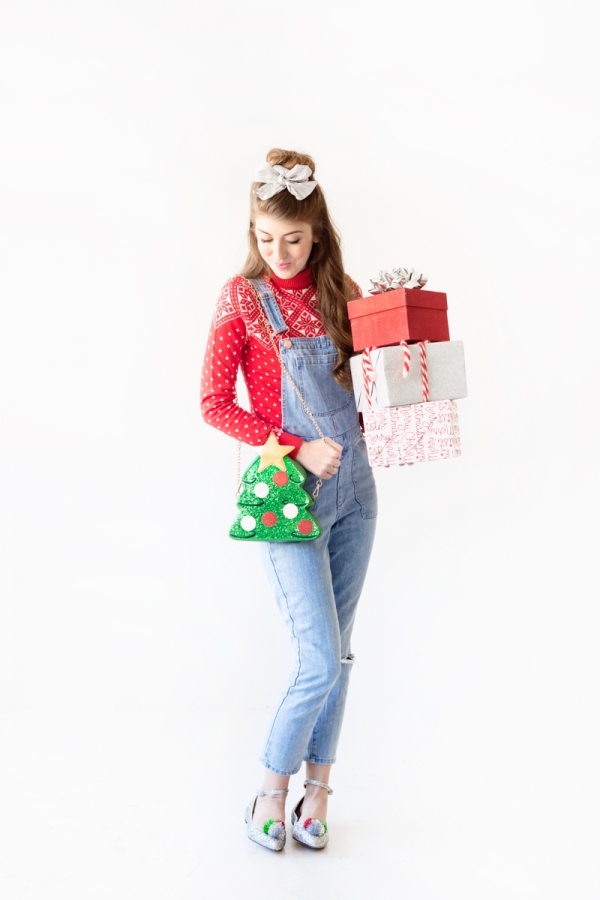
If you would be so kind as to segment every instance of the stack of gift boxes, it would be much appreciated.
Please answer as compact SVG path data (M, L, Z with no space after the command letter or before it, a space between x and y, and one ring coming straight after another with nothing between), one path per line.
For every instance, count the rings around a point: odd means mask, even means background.
M380 273L370 296L349 302L348 306L354 349L360 353L350 359L354 391L358 409L362 413L370 465L375 466L403 465L428 460L446 459L460 455L460 439L456 399L467 397L463 343L449 339L446 293L423 290L426 278L413 270L395 269L390 273Z

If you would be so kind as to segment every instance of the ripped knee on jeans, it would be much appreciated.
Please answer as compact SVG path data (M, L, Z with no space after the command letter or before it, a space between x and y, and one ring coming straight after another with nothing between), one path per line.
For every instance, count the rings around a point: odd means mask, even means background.
M351 664L355 663L355 658L354 654L350 653L345 657L341 659L341 663L344 664Z

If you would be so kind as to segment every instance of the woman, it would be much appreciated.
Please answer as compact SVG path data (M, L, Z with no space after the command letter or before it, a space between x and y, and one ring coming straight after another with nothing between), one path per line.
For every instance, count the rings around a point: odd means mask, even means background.
M263 786L245 812L249 838L266 847L280 851L285 843L285 802L290 777L306 762L305 794L292 813L293 837L310 847L323 848L329 840L326 822L330 769L335 760L353 658L349 641L373 543L377 506L375 486L353 396L348 361L353 350L346 302L361 295L359 287L344 274L339 238L329 216L323 192L315 180L312 158L292 151L271 150L252 185L248 259L242 273L227 282L219 297L204 360L201 406L205 421L246 443L259 447L273 435L309 473L304 488L311 494L319 487L312 511L323 531L319 538L304 543L266 542L260 544L264 566L296 651L296 664L272 720L261 757L264 768ZM241 365L253 410L245 411L236 404L235 379Z

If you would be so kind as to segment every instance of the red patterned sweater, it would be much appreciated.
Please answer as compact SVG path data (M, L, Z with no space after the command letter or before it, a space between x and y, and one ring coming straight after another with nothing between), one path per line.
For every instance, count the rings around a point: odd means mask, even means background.
M246 280L239 275L227 280L219 296L207 344L202 374L201 407L203 418L208 424L249 445L258 446L263 445L273 430L281 443L295 446L290 456L294 457L303 442L301 438L282 431L281 382L281 367L258 312L255 299ZM310 267L293 278L281 279L273 275L268 279L288 329L277 337L317 337L325 334L319 313L316 289ZM248 391L252 411L243 410L236 402L235 388L238 369L240 365ZM351 281L355 298L362 296L359 286Z

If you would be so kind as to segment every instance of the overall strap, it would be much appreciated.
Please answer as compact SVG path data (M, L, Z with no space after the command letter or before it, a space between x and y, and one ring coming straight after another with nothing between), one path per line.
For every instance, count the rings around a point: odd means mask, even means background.
M258 294L265 312L276 335L288 330L278 305L274 294L272 290L266 283L262 277L248 279L256 290Z

